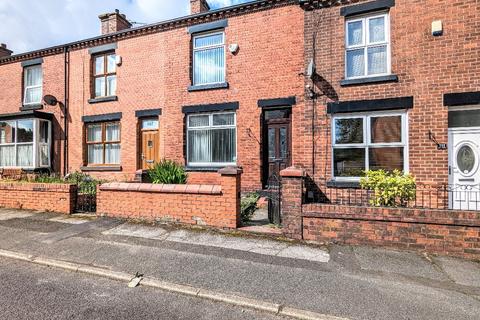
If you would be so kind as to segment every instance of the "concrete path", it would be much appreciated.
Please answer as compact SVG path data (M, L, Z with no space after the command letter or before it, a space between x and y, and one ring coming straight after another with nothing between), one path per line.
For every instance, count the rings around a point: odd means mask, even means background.
M333 246L328 249L328 261L324 248L313 248L258 238L245 239L216 233L129 224L122 221L110 219L86 219L85 223L75 225L58 221L59 215L48 213L35 213L20 211L0 210L0 249L40 256L132 274L139 272L147 276L165 281L282 305L287 305L298 309L350 319L477 319L480 312L480 264L469 261L363 247Z

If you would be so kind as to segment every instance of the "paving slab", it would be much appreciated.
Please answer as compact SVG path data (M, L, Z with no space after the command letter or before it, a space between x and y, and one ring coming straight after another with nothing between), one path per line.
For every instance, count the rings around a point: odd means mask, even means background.
M395 273L412 277L420 277L443 281L449 281L448 277L435 267L434 265L418 254L407 252L393 251L385 249L362 247L356 247L353 249L361 269L366 270L382 272Z
M434 260L450 278L458 284L467 286L480 287L480 263L476 262L457 259L446 257L435 257Z
M137 224L125 223L112 229L104 231L102 234L107 235L114 235L136 237L150 239L161 240L165 239L168 235L168 231L162 228L158 227L146 226Z
M24 211L6 210L7 211L4 210L0 211L0 221L4 221L13 219L17 219L26 218L32 216L33 214L32 212Z
M57 217L56 217L49 219L49 221L62 223L75 225L82 224L90 221L86 219L72 217L68 216L59 216Z
M325 263L330 261L330 255L326 251L319 249L310 247L296 245L290 246L280 251L276 256L297 259L309 260L310 261L323 262Z

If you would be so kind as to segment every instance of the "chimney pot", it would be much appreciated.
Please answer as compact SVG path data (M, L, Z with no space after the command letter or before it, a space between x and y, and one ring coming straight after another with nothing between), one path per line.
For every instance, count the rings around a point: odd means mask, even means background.
M208 0L190 0L190 4L191 12L192 15L201 13L210 11L210 7L207 1Z
M117 32L122 30L131 28L132 24L128 21L125 14L121 14L119 10L115 9L114 13L109 13L98 15L101 22L101 34L103 35Z

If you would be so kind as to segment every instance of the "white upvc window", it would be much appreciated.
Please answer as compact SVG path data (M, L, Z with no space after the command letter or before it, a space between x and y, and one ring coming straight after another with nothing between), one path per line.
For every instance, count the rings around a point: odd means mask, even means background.
M51 164L51 122L46 120L36 119L21 119L15 120L0 121L0 168L22 168L26 169L45 168L49 168Z
M237 160L236 121L236 114L231 112L226 112L222 113L213 113L189 115L187 118L187 162L189 166L194 166L217 167L231 165L235 165Z
M334 180L357 180L364 175L365 171L382 169L388 171L392 171L396 169L407 173L409 169L408 162L408 116L406 112L378 112L374 113L365 113L342 115L332 117L332 168Z
M42 94L43 78L42 65L35 65L29 66L24 68L24 98L23 105L31 105L40 104L42 100Z
M346 49L345 56L345 75L346 79L352 79L366 77L387 75L391 74L391 56L390 33L390 22L388 13L377 14L353 18L346 20L345 45Z
M225 60L226 60L225 45L225 33L223 32L218 32L195 35L193 38L193 85L204 85L224 83L226 75Z

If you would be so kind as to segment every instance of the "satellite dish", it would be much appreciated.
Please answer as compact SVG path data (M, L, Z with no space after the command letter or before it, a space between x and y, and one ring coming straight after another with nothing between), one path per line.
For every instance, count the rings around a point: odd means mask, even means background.
M45 103L51 106L55 106L58 102L57 98L51 95L45 95L43 99Z
M316 72L316 65L313 59L312 58L308 66L307 71L307 75L310 79L314 79L313 78Z

